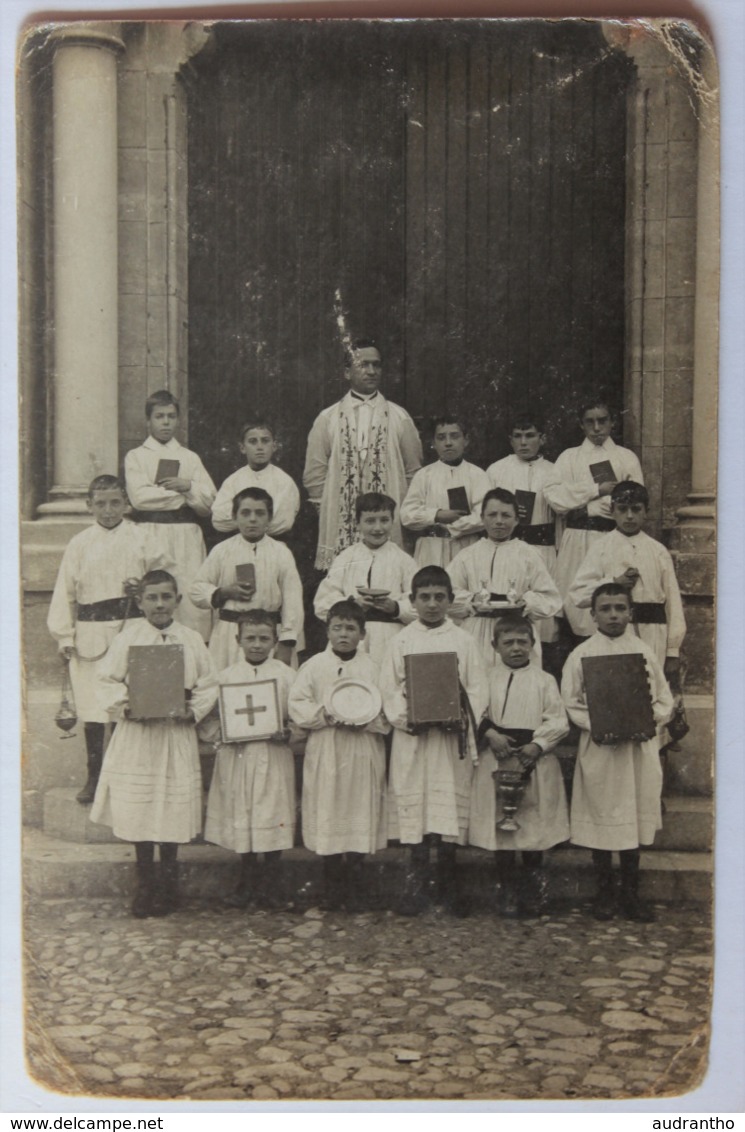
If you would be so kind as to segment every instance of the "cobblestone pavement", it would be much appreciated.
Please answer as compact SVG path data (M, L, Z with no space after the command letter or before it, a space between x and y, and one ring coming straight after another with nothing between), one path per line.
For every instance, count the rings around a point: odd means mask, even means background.
M461 922L434 911L412 922L383 911L363 914L241 912L195 903L167 919L133 920L119 901L36 900L26 919L28 1052L31 1074L59 1091L159 1099L546 1099L676 1095L695 1088L706 1069L712 942L701 909L658 907L658 924L596 923L583 910L569 910L533 921L504 922L485 912Z

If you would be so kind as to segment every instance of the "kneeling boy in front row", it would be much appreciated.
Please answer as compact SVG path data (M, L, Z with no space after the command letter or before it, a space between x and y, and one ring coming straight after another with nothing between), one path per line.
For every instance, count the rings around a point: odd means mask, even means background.
M429 902L428 883L429 845L433 840L437 845L439 902L456 915L467 915L467 906L458 890L456 868L456 846L465 844L469 818L471 778L477 753L474 720L480 719L487 705L487 691L480 651L472 636L454 625L447 617L454 598L449 573L439 566L427 566L415 573L410 598L419 619L402 630L389 645L381 670L381 686L385 712L394 728L389 781L390 835L411 846L410 862L398 911L404 915L418 915ZM410 723L407 698L406 656L425 653L452 653L456 655L463 710L461 721L431 725Z
M493 644L503 663L489 670L489 706L479 729L482 749L472 783L469 844L495 851L499 890L499 910L504 917L539 914L546 901L541 872L543 851L569 839L569 822L565 788L558 759L551 753L570 728L555 678L541 669L533 657L534 629L530 621L518 615L507 614L496 622ZM501 798L498 804L492 775L503 765L521 769L528 780L516 816L520 828L513 832L500 830L496 824L503 816ZM517 882L516 851L521 850L523 880Z

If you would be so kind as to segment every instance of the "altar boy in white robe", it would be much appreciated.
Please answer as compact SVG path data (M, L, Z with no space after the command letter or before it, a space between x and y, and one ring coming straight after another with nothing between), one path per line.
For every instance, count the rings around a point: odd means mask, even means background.
M518 524L517 502L513 494L496 487L487 492L482 502L482 515L486 536L457 555L448 567L455 595L451 616L461 622L463 628L473 636L478 644L487 667L500 662L493 649L492 638L494 620L502 614L508 604L535 624L558 613L561 607L561 599L557 588L536 549L512 536ZM536 638L534 652L537 662L541 659L540 641Z
M385 714L394 728L389 779L390 836L410 846L410 861L397 910L401 915L416 916L427 908L429 901L428 879L430 844L437 845L437 901L455 916L468 915L468 904L459 888L456 866L456 845L466 843L469 819L471 780L477 755L475 728L486 707L487 693L483 662L473 638L451 622L448 616L453 600L452 582L446 570L430 565L419 570L412 580L411 600L419 618L401 631L390 644L381 669L381 685ZM460 718L448 724L412 725L409 721L406 679L406 657L412 653L456 653L461 694Z
M368 905L368 895L364 892L362 867L365 854L374 853L386 845L385 735L391 730L381 710L366 723L353 724L335 715L327 703L327 695L338 681L352 680L377 690L379 678L377 664L358 647L365 634L364 612L353 602L338 602L328 611L328 649L310 658L299 671L289 697L290 719L308 734L303 769L302 824L304 846L323 857L324 905L330 911L344 906L348 911L363 911Z
M544 850L569 839L569 820L565 789L560 766L552 751L569 730L568 720L555 679L537 665L532 655L534 628L528 620L516 614L508 614L496 621L493 642L502 663L489 671L489 706L479 728L480 745L479 762L472 781L469 844L494 851L499 887L499 909L502 916L537 915L545 907L546 881L541 871ZM493 776L501 766L522 771L527 783L515 817L520 829L504 832L495 825L504 815L501 796L498 801ZM522 856L522 874L518 882L516 856L519 849Z
M295 647L302 648L304 619L301 582L292 553L285 544L271 538L266 533L273 514L273 499L262 487L248 487L237 493L232 504L239 533L215 546L199 570L190 589L191 599L198 608L217 611L209 645L218 672L241 659L241 652L235 633L235 626L243 612L251 608L266 610L277 614L279 639L273 656L287 664L293 663ZM253 567L252 578L240 578L241 567Z
M414 556L418 566L435 565L446 567L458 552L476 541L483 529L480 514L481 502L490 485L486 473L479 467L463 459L469 440L463 422L451 413L444 413L432 422L432 441L437 460L416 472L401 507L401 522L404 527L416 533L417 538ZM458 494L462 496L461 501L453 497Z
M639 900L639 845L650 845L662 825L661 810L662 774L657 736L647 738L641 734L622 740L607 734L598 742L592 736L582 663L583 658L638 653L643 656L651 693L653 719L658 728L670 719L674 700L653 650L631 629L632 604L627 587L612 582L599 586L592 595L591 614L598 630L567 657L562 680L562 695L569 717L581 730L575 770L570 814L571 842L591 848L597 888L592 912L597 920L610 920L618 909L625 918L646 923L654 919L653 909ZM618 903L615 895L612 868L612 851L619 851L621 889Z
M395 512L395 501L384 494L371 492L358 497L355 507L359 540L341 552L333 562L326 577L321 582L314 598L314 612L326 624L330 610L339 601L350 601L359 606L365 616L365 631L359 646L379 665L388 642L400 631L402 625L413 621L416 616L408 598L412 578L417 568L414 559L390 540Z

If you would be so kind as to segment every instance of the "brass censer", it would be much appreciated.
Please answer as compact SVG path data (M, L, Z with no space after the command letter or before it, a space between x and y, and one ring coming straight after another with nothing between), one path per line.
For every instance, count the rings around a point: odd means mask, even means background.
M495 784L497 808L501 799L503 815L501 819L496 822L496 829L505 832L517 832L521 827L515 816L522 801L531 771L525 771L516 758L511 758L508 765L498 767L492 774Z
M61 693L61 702L55 717L55 723L66 734L60 735L61 740L74 737L72 732L77 722L77 716L69 670L69 661L65 660Z

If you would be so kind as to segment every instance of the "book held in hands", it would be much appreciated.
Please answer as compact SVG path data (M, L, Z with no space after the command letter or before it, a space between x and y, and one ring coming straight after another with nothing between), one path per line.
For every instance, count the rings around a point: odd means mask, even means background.
M179 475L180 463L178 460L164 458L159 460L155 478L155 482L158 483L166 479L175 478Z
M410 725L433 725L454 723L460 721L460 689L457 652L438 652L409 654L404 657L405 677L408 711L408 721Z
M470 511L470 507L465 486L458 486L447 489L448 501L448 505L450 510L462 512L466 514Z
M160 645L134 645L129 648L128 659L129 714L132 719L141 721L176 719L184 717L186 705L183 647L179 644L164 644Z
M626 742L641 735L650 740L656 733L649 676L643 656L639 652L613 655L582 657L582 666L592 739L598 743L615 741Z

